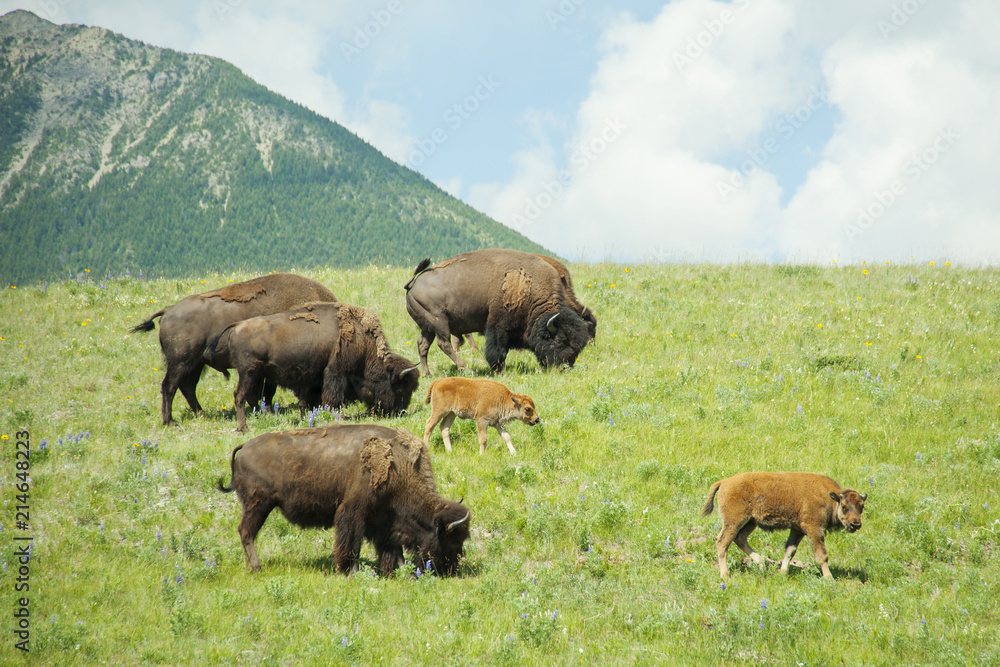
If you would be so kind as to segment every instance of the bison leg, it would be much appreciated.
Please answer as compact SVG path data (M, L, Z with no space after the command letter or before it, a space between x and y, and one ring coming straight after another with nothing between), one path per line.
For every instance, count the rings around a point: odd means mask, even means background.
M800 542L806 534L796 528L791 528L785 547L785 551L780 570L781 574L787 574L789 569L790 562L796 551Z
M477 432L481 455L485 453L487 444L487 424L485 420L481 419L476 421L477 427Z
M248 429L246 422L246 409L245 404L249 397L259 398L262 388L263 381L261 376L263 371L263 364L257 360L245 370L240 372L236 388L234 392L234 403L237 415L237 431L245 433Z
M249 502L244 509L243 516L238 529L248 566L251 571L258 571L262 568L255 548L255 538L275 505L263 502L253 503Z
M193 413L197 415L201 413L202 409L196 395L196 388L199 381L203 366L201 366L195 371L193 371L181 379L179 386L180 391L187 401Z
M825 545L823 532L817 528L806 532L813 546L815 561L819 564L824 578L832 580L833 577L828 564L828 554Z
M451 452L452 448L450 436L450 429L456 418L456 413L450 412L441 420L441 424L440 428L446 451Z
M717 537L717 559L721 577L724 581L728 581L728 573L727 554L729 547L741 531L745 526L747 522L732 524L726 522L724 514L720 505L720 511L723 515L723 525Z
M379 565L379 569L382 576L388 577L394 572L396 568L404 564L403 552L401 546L388 544L377 546L377 550Z
M427 357L430 347L434 340L435 336L434 332L426 332L422 331L417 344L419 360L421 367L421 375L427 377L431 376L427 361Z
M506 428L504 424L500 424L495 426L496 429L500 434L502 438L507 445L511 455L517 455L514 447L512 444L512 440L510 435Z
M749 535L756 529L757 525L755 521L751 519L739 530L735 538L735 542L740 549L755 562L763 573L765 564L765 559L750 546L748 542Z
M471 350L478 352L478 346L472 334L467 334L463 337L452 334L452 344L457 353L459 351L463 344L467 342Z
M333 556L336 567L344 574L349 574L357 571L361 548L363 540L363 528L360 520L363 510L358 507L350 507L342 505L335 512L335 527L336 533Z
M486 343L484 355L486 360L490 367L495 373L500 374L504 371L506 357L508 353L508 338L506 332L500 331L495 327L488 327L486 334Z
M437 342L440 349L456 364L459 369L465 369L466 365L451 344L451 337L450 333L446 333L443 335L437 335Z
M178 384L172 376L169 369L168 369L161 386L162 401L161 402L161 415L163 425L177 425L172 416L172 403L178 388Z

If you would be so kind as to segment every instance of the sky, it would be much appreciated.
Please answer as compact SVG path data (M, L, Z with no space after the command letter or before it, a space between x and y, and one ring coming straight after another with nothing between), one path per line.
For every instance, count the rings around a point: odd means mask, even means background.
M451 194L572 261L853 263L938 261L975 266L1000 264L1000 42L1000 3L995 0L671 0L510 0L506 3L380 0L274 2L262 0L177 0L139 3L120 0L0 0L0 13L25 8L52 22L100 26L157 46L216 56L234 64L256 81L353 131L395 161L416 170Z

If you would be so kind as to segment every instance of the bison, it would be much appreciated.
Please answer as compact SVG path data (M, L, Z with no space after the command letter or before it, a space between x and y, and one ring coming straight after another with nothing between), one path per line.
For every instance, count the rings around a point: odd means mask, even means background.
M388 577L403 561L403 550L410 552L422 569L428 561L435 572L454 575L468 537L471 512L462 503L446 499L438 493L428 449L418 437L406 431L365 424L340 424L301 430L267 433L235 447L231 456L231 483L226 487L220 477L217 488L226 493L235 490L244 510L238 531L250 571L260 571L260 562L253 542L273 508L278 508L288 521L303 528L336 528L333 556L337 569L346 574L356 571L363 539L371 542L376 550L380 574Z
M541 366L573 365L581 351L591 339L587 322L569 304L566 291L557 271L541 256L514 250L493 249L468 252L448 259L431 268L429 259L420 263L405 287L407 311L420 329L418 348L422 374L428 377L427 352L436 337L438 345L460 369L466 366L452 345L450 337L485 331L485 357L493 372L502 373L509 349L528 349L533 351Z
M336 408L352 401L361 401L378 412L393 415L405 410L419 382L416 365L391 350L375 313L348 304L315 302L273 315L251 318L229 326L206 346L204 353L208 362L235 368L240 375L234 393L239 432L247 430L244 402L257 402L264 381L291 389L299 401L301 411L321 404Z
M501 383L486 379L474 379L453 377L435 380L429 387L425 401L431 404L431 414L426 423L423 442L427 443L435 426L439 423L446 450L451 453L450 428L456 417L476 420L481 455L485 452L487 441L487 427L491 426L497 430L507 445L511 454L517 455L505 426L510 420L519 419L530 426L541 422L532 399L526 395L513 393Z
M280 312L303 303L313 301L337 301L336 296L325 286L313 280L293 274L271 274L188 297L155 313L147 320L130 329L131 333L148 332L155 328L154 320L161 316L159 337L161 349L166 363L166 370L162 385L161 417L164 425L175 424L172 414L172 402L179 388L195 415L202 409L196 395L196 387L206 363L203 355L207 343L231 324L252 317ZM208 364L220 371L228 378L228 367Z
M593 312L586 306L579 302L573 289L571 276L567 268L557 259L543 255L535 255L550 264L556 270L565 291L567 304L587 322L588 334L592 340L596 337L597 319ZM472 334L466 334L464 338L452 335L452 346L457 352L464 342L468 342L471 349L478 351L478 347Z
M825 578L832 579L824 539L825 532L844 528L853 534L862 527L862 514L867 496L842 487L830 477L808 472L751 472L739 474L719 481L712 485L702 513L705 517L713 512L715 498L718 493L722 528L717 537L717 558L722 580L728 580L727 551L733 541L764 571L764 558L750 547L747 537L758 527L768 531L790 529L780 570L781 574L787 574L790 562L803 536L808 536L813 546L815 557Z

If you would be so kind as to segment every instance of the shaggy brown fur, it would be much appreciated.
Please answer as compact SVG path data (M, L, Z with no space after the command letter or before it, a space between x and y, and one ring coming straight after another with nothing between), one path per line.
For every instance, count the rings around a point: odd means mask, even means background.
M722 528L717 538L717 558L722 580L728 580L727 551L733 541L764 571L764 558L749 546L748 537L758 527L768 531L789 529L780 572L787 575L790 562L802 537L808 536L813 546L815 557L824 577L832 579L824 539L826 531L844 529L854 533L862 527L861 517L868 494L862 495L853 490L846 490L829 477L809 472L752 472L739 474L716 482L711 488L702 513L706 517L713 511L715 498L718 494Z
M251 301L259 295L266 292L266 285L259 279L253 279L251 280L225 286L225 287L198 295L204 299L220 297L223 301L245 303Z
M525 394L514 394L503 384L490 380L452 377L436 380L429 387L425 402L431 403L431 414L425 425L424 443L428 442L434 427L439 423L446 450L451 453L450 428L456 417L476 420L481 455L485 452L487 441L487 427L491 426L497 430L507 445L511 454L517 455L505 425L516 418L531 426L540 422L533 400Z
M437 492L429 450L413 433L369 424L350 424L264 434L234 448L231 458L232 483L227 487L220 478L218 488L225 493L235 490L244 510L238 530L250 571L259 571L261 566L255 546L256 536L273 509L278 508L289 522L304 528L337 529L333 554L336 567L345 574L356 571L363 540L370 541L375 546L380 574L388 577L403 561L404 549L411 553L419 568L429 561L438 574L453 574L460 560L469 531L470 511L462 504L444 498Z

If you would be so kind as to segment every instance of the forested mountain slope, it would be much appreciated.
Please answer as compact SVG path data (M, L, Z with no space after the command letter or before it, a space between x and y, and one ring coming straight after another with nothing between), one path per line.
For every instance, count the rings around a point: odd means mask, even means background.
M234 268L265 271L331 265L348 267L374 262L414 264L423 257L439 258L482 247L507 247L544 253L541 247L445 193L422 176L394 162L338 124L273 93L219 59L153 47L100 28L49 23L24 10L0 17L0 272L0 281L15 283L65 277L88 269L92 275L142 270L151 275L174 276Z

